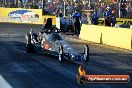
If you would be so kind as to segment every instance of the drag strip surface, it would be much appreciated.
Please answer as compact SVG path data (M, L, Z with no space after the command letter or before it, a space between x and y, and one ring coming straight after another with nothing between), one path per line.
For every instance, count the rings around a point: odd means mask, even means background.
M24 35L30 31L30 29L32 29L36 32L38 33L41 29L41 25L24 25L16 24L18 25L12 24L0 24L0 80L0 88L131 88L132 86L132 81L128 84L94 84L78 85L76 79L76 73L79 65L71 62L70 61L66 61L63 63L61 65L56 57L40 54L27 54L25 50L25 42ZM131 76L132 76L132 55L131 51L113 48L87 42L88 45L89 43L90 49L90 60L88 64L89 65L84 65L87 74L127 74ZM68 43L78 51L83 51L84 45L87 43L80 40L73 40L74 37L65 35L64 38Z

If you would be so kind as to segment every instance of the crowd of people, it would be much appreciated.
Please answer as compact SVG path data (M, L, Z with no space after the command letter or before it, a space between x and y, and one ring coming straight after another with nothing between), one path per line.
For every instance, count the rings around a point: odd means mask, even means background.
M39 9L44 9L45 14L48 15L54 15L60 10L63 14L64 12L64 6L66 11L66 15L72 14L76 9L80 10L80 12L83 10L89 9L93 9L97 11L97 15L100 17L103 17L103 14L107 6L108 6L113 10L115 10L117 18L118 16L119 8L119 4L118 2L114 3L109 3L97 2L99 1L94 2L91 0L91 1L90 5L89 2L85 2L88 0L72 0L75 2L69 2L69 0L51 0L53 1L48 0L43 3L42 0L6 0L6 2L3 2L3 0L0 0L0 7L16 8L21 7L19 8L24 8ZM132 14L128 14L128 13L132 13L132 2L127 2L129 3L121 3L121 10L120 8L121 14L121 18L132 18ZM64 1L68 1L65 3L65 7L64 5ZM28 2L23 2L23 1L27 1ZM44 8L41 7L44 6Z
M103 13L105 12L106 7L108 7L108 6L113 10L115 10L116 17L119 17L119 9L120 9L121 12L120 15L121 15L120 17L123 18L132 18L132 14L128 14L131 13L132 13L132 2L126 3L121 3L121 8L120 8L119 7L119 3L102 3L100 2L92 3L89 5L88 3L80 2L71 3L73 2L67 2L65 8L66 16L69 15L71 15L76 9L80 10L80 12L83 10L89 9L93 9L97 11L97 15L100 17L103 17ZM50 11L51 15L54 14L59 10L63 11L61 12L64 13L64 2L61 2L61 1L57 3L54 3L50 2L52 3L47 3L45 4L45 8Z
M76 11L72 14L70 19L74 19L71 21L74 23L72 23L74 27L74 33L75 35L79 35L80 34L81 26L82 23L87 24L98 25L99 23L98 19L99 21L99 15L98 17L97 12L96 10L92 10L89 16L90 21L88 23L88 19L86 14L81 15L81 14L78 9L76 10L74 10ZM116 18L115 11L113 10L108 6L104 12L103 14L104 20L105 24L104 22L105 26L111 26L111 27L115 26L116 22Z
M0 7L11 8L22 8L35 9L39 9L40 5L42 8L42 4L41 0L0 0Z

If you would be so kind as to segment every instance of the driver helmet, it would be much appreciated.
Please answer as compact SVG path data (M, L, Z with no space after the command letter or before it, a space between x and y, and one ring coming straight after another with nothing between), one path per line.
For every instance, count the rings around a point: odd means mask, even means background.
M33 30L31 28L30 32L31 36L33 34Z
M110 10L111 8L109 6L105 9L107 10Z

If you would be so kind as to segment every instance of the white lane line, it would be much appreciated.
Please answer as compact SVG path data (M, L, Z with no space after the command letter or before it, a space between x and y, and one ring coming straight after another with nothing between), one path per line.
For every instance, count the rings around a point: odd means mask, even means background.
M1 75L0 76L0 88L14 88L5 80L7 79L3 79L5 78Z
M17 37L26 36L24 34L0 34L0 37Z
M9 43L15 51L17 51L22 53L26 53L26 51L19 49L11 42L9 42ZM26 46L25 45L25 47L26 47Z
M99 62L100 64L100 62L104 64L108 63L106 64L109 65L112 67L119 69L127 69L131 70L132 69L131 66L119 61L115 60L114 61L111 57L111 59L107 57L97 56L92 56L93 60L97 62L98 63ZM125 58L124 57L124 59L125 59Z
M27 52L26 51L15 48L14 50L15 50L22 53L26 54Z
M2 36L16 36L23 35L25 34L21 34L17 33L19 34L0 34Z
M11 62L13 72L26 72L24 73L29 72L20 66L20 65L15 62Z

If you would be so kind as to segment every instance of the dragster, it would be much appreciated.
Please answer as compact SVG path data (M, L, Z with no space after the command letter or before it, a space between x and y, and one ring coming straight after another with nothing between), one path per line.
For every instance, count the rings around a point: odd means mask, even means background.
M51 27L51 28L46 29L40 32L39 33L39 34L34 33L33 30L30 30L30 33L29 33L25 35L26 41L26 49L27 53L40 53L38 52L45 53L51 55L57 56L58 59L61 64L65 59L66 59L77 62L84 62L84 63L88 62L89 58L89 48L87 44L84 48L84 51L81 53L78 52L66 42L63 38L61 32L60 34L60 30L55 27Z

